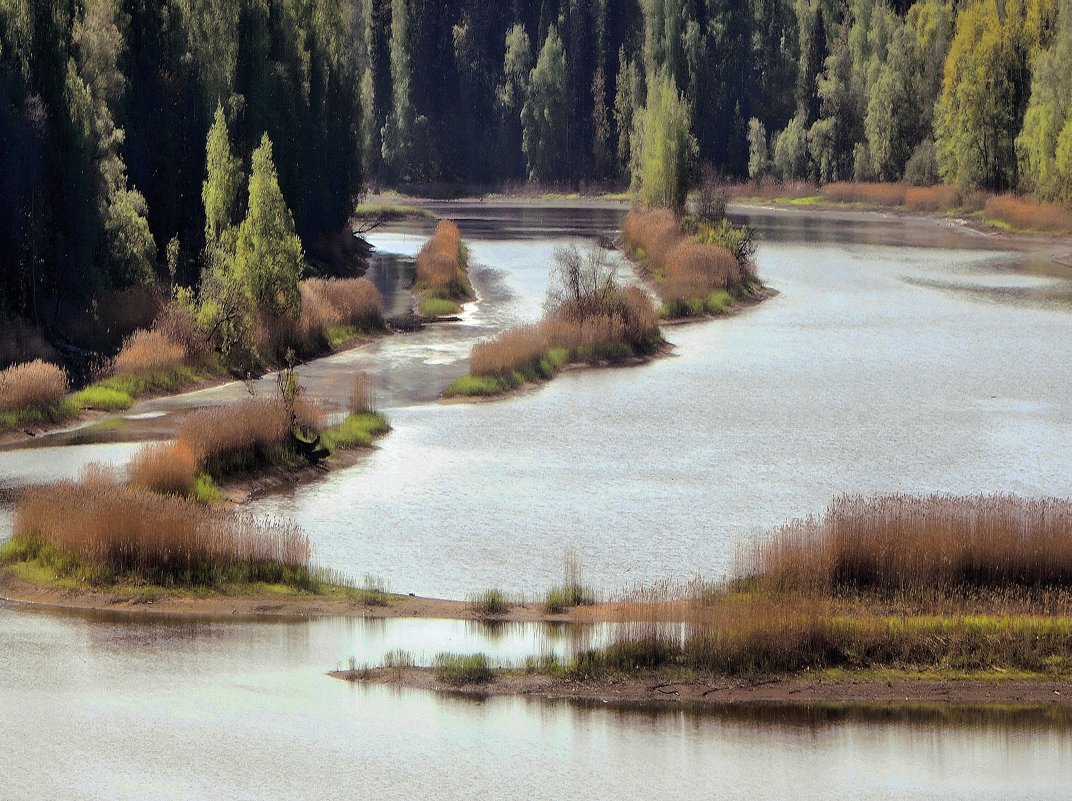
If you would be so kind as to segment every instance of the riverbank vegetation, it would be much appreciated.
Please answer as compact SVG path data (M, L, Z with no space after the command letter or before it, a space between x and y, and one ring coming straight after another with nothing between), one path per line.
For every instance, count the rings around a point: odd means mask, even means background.
M716 587L697 582L686 588L659 587L642 591L625 601L613 617L626 622L607 647L580 654L573 669L580 674L658 669L684 669L728 675L789 674L835 670L876 670L955 672L1017 670L1043 675L1072 674L1072 502L1053 499L1024 499L1007 496L953 497L838 498L822 518L789 524L740 556L736 579Z
M433 235L417 254L415 290L418 294L420 314L431 317L451 315L460 312L462 303L476 298L468 276L468 253L461 239L460 232L456 224L448 220L440 220L437 224Z
M731 196L745 200L757 200L793 206L815 206L821 204L842 204L868 208L891 209L964 218L1005 230L1061 234L1072 233L1072 210L1060 204L1043 202L1028 196L972 190L963 191L949 185L915 186L905 183L837 182L819 186L806 183L739 184L727 188Z
M0 432L27 426L58 423L75 416L78 407L67 398L68 380L65 371L55 365L38 360L27 363L17 364L0 372Z
M81 584L148 584L162 587L224 589L253 585L277 585L312 592L318 588L317 574L310 566L310 545L307 537L294 525L258 520L175 496L163 496L137 487L121 485L103 471L95 471L79 482L66 482L29 491L21 498L16 511L13 537L0 552L0 564L11 565L24 577Z
M671 319L724 313L736 302L753 296L762 286L755 274L753 242L749 230L732 226L725 217L723 201L720 212L713 217L696 216L680 220L675 213L667 209L650 210L642 207L632 208L623 222L622 238L625 251L636 264L641 275L653 285L661 301L660 316Z
M648 295L641 288L620 286L615 271L602 250L594 248L582 253L575 245L557 250L544 318L538 323L507 330L492 340L475 344L470 353L470 373L454 382L444 393L445 397L499 395L528 383L548 380L569 364L602 365L622 364L650 357L663 345L657 314Z

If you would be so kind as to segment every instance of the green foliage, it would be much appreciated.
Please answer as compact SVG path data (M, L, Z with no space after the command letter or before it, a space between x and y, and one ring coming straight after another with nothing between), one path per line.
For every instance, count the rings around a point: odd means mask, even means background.
M523 131L523 149L527 159L530 179L551 181L564 177L564 168L568 161L566 132L568 108L567 65L562 41L555 29L551 28L541 49L536 64L530 73L528 94L521 115Z
M684 207L687 193L690 169L697 153L697 142L690 129L689 110L673 81L666 73L661 72L649 82L647 103L637 121L633 136L634 152L633 180L642 200L650 207L662 207L679 210Z
M120 411L128 409L133 403L133 397L128 393L115 388L96 385L92 385L74 393L71 397L74 404L80 409L107 411Z
M409 12L406 0L391 0L390 63L392 106L382 128L382 159L403 181L413 177L414 147L416 118L411 99L411 74L409 34Z
M760 120L754 117L749 120L748 135L749 150L748 177L754 180L760 180L767 176L771 168L771 160L769 154L766 128Z
M809 178L810 167L808 151L808 134L803 118L798 115L791 119L785 129L776 135L773 158L775 170L781 179L786 181L800 179Z
M1060 23L1053 44L1040 52L1034 61L1030 100L1025 113L1023 128L1015 142L1020 171L1025 187L1044 199L1072 204L1072 20L1068 16L1072 10L1067 4L1062 7Z
M428 297L422 300L420 307L421 314L428 317L452 315L459 313L461 309L460 305L455 301L448 299L432 297Z
M385 435L390 431L390 427L385 416L376 412L367 412L358 414L351 414L342 422L323 431L321 435L321 444L330 451L342 450L367 447L371 446L374 440Z
M222 105L217 105L214 120L208 134L206 145L206 166L207 174L202 187L202 198L205 215L205 239L208 247L219 247L222 234L236 222L237 204L242 181L240 160L232 154L229 132Z
M7 431L28 428L33 426L58 424L70 419L77 415L80 407L69 398L57 402L43 405L37 405L10 410L0 411L0 433Z
M304 258L301 242L295 232L293 218L282 195L272 157L272 144L266 133L253 155L247 216L239 227L234 260L234 270L247 295L254 303L276 315L295 314L300 308L301 298L298 286Z

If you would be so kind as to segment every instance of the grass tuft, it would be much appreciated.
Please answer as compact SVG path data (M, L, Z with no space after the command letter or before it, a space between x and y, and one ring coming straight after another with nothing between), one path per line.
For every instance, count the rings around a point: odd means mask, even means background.
M434 658L433 667L437 680L450 685L461 686L490 683L494 678L494 673L487 656L483 653L467 655L451 653L440 653Z
M489 589L471 598L469 604L470 608L478 615L489 617L505 615L510 612L512 605L504 593L497 589Z

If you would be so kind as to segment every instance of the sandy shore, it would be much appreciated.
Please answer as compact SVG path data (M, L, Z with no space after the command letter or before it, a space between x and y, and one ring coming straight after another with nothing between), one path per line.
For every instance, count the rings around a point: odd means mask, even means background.
M786 678L752 681L742 679L711 677L700 680L677 681L649 676L581 680L537 674L526 675L510 674L499 675L491 683L459 687L438 681L433 671L425 668L379 668L369 671L341 671L329 673L335 678L482 697L510 696L610 704L623 703L672 705L705 705L767 703L811 704L828 702L875 703L935 702L968 704L1007 703L1072 705L1072 682L1065 680L1029 680L992 678L943 680L919 679L902 679L886 681L844 679L833 681L802 678Z

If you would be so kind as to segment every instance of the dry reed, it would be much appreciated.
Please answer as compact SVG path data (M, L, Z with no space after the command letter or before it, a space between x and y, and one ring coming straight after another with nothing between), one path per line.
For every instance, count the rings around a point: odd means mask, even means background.
M310 552L309 540L294 524L264 523L188 500L118 485L101 474L79 483L67 482L29 491L22 497L16 511L14 533L17 541L39 552L43 546L75 560L97 580L132 578L165 585L217 585L230 582L261 581L289 581L306 575Z
M166 495L186 495L196 482L198 469L197 460L190 446L184 442L150 444L140 450L133 458L128 469L132 485Z
M35 360L27 363L18 364L0 372L0 412L32 407L43 407L58 403L63 399L68 390L68 381L65 371L58 366L39 360Z
M1025 499L1007 495L963 497L931 496L920 498L894 495L870 498L841 497L833 501L823 518L789 524L744 556L738 572L774 589L828 595L848 591L873 591L888 595L935 597L976 589L1029 588L1033 587L1072 588L1072 501L1053 499Z
M468 294L468 281L462 259L462 248L460 232L456 224L448 220L440 220L437 225L433 235L418 254L416 261L416 272L417 282L433 292L445 294L449 297L457 299Z
M382 318L382 299L374 284L366 278L340 279L323 279L315 278L303 281L300 286L302 298L302 313L303 321L308 313L310 319L303 326L315 326L321 331L330 326L355 326L373 324Z
M374 386L372 376L366 372L359 372L354 377L351 384L351 388L348 400L348 409L351 414L365 414L375 411Z
M323 422L323 413L319 408L300 399L293 405L293 412L282 399L251 398L231 405L200 410L187 417L177 431L177 440L190 449L198 463L215 473L235 459L243 461L265 457L274 449L289 443L294 426L311 431L320 429Z
M627 215L623 224L623 239L634 257L639 257L640 267L652 281L661 299L666 303L698 298L703 299L716 290L739 285L744 278L740 263L729 250L718 245L703 244L694 237L684 235L676 218L671 212L664 210L649 211L635 206Z
M186 358L186 351L182 346L170 340L159 330L140 330L128 337L114 361L114 369L116 373L133 374L141 374L169 370L182 365Z

